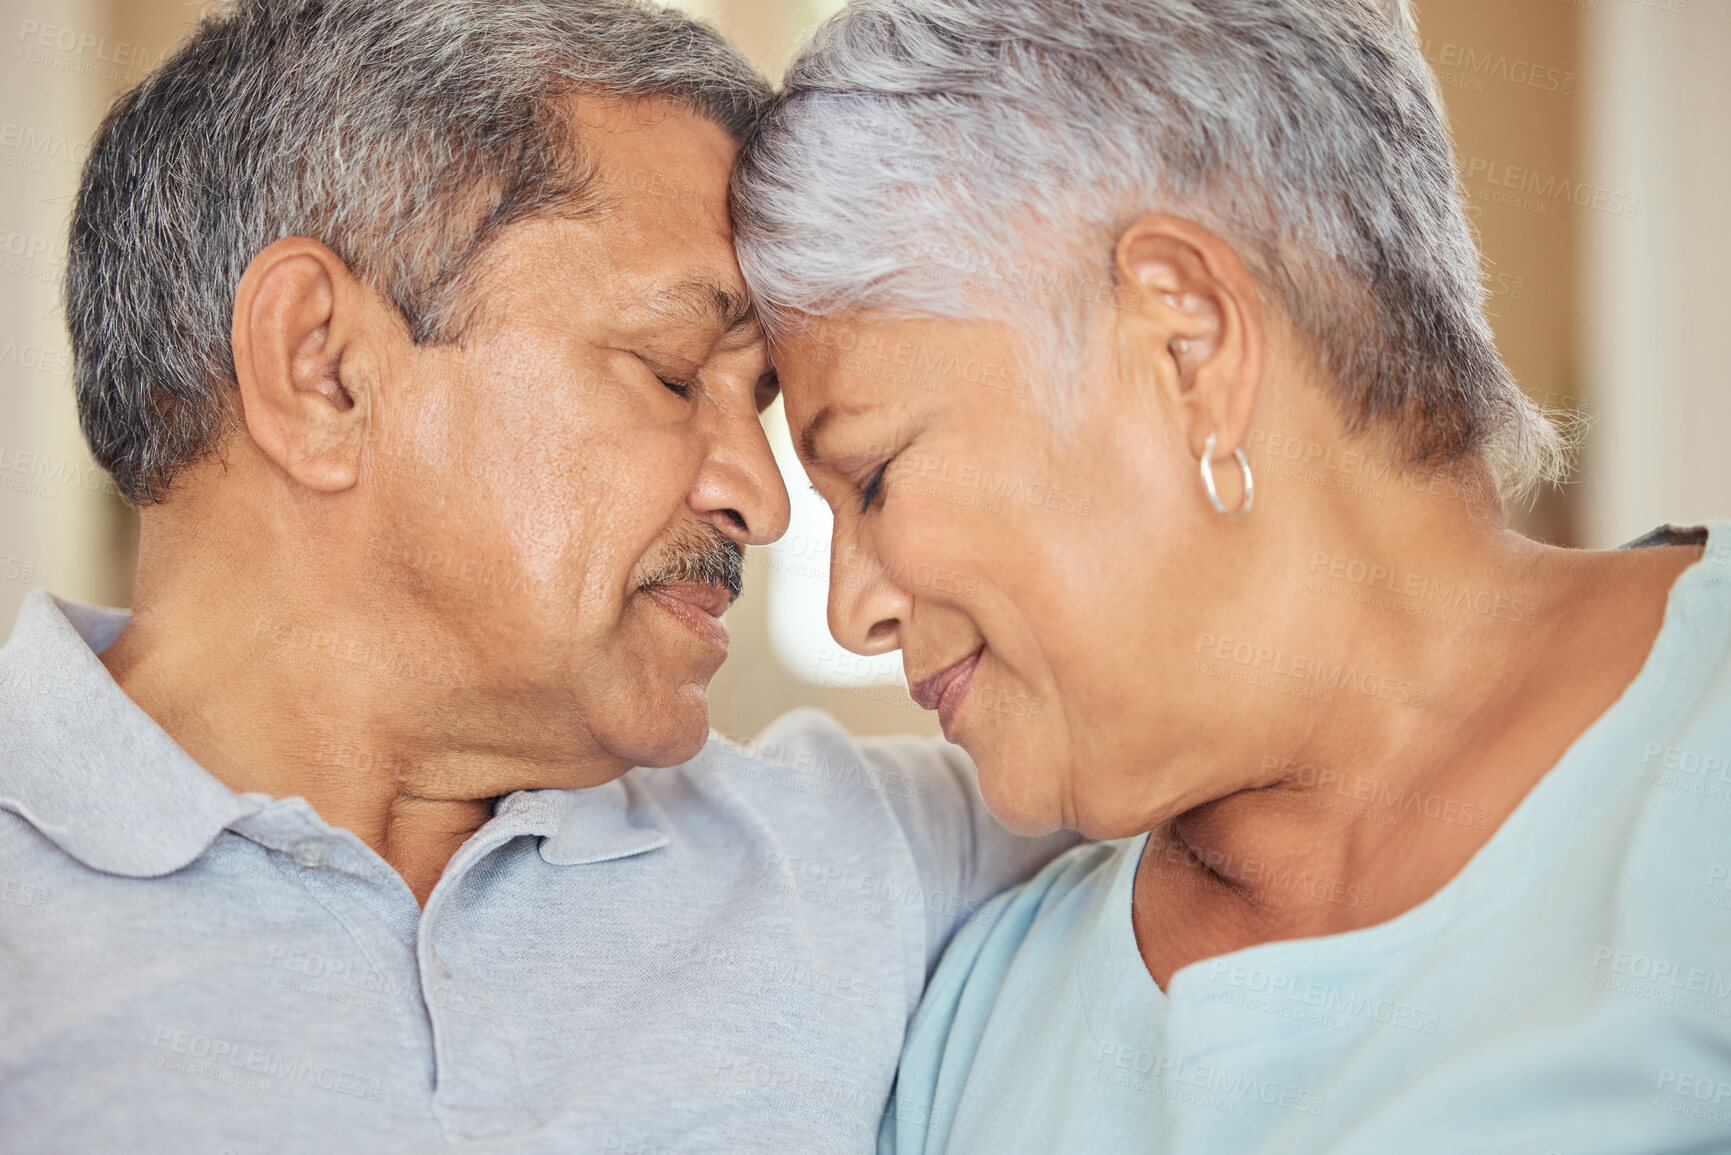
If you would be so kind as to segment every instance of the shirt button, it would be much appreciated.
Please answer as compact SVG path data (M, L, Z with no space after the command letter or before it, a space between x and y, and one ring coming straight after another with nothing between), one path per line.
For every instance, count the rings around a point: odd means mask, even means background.
M297 866L307 869L318 869L324 867L330 861L331 849L328 843L318 840L307 840L294 845L292 852L292 857Z

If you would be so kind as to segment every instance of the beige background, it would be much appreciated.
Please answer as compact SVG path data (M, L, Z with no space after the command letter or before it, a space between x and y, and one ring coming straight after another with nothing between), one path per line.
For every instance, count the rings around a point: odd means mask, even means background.
M1731 224L1718 204L1731 179L1731 73L1720 56L1731 40L1731 4L1721 0L1425 0L1419 12L1426 53L1441 81L1487 262L1499 343L1520 381L1535 400L1591 421L1577 483L1543 495L1521 523L1532 535L1567 545L1610 546L1666 519L1694 519L1731 513L1731 328L1720 319L1731 299L1722 271L1731 267ZM133 519L83 453L65 371L66 344L56 298L66 218L83 148L108 102L172 45L203 6L178 0L0 0L0 30L9 44L0 74L0 619L8 623L27 589L42 585L75 599L125 605L129 597ZM934 730L933 722L893 686L818 687L789 672L769 647L769 557L753 556L746 595L730 615L735 651L712 688L713 723L726 732L746 735L794 704L822 704L858 731ZM829 0L690 0L683 7L713 20L775 77L805 30L835 7ZM1529 193L1564 181L1583 189L1584 208ZM1636 202L1634 212L1621 215L1591 207L1596 193L1600 204ZM51 48L36 41L52 25Z

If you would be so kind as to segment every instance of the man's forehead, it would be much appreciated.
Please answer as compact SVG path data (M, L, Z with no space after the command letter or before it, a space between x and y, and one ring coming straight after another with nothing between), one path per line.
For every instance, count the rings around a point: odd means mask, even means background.
M683 203L686 208L725 204L728 182L739 146L725 129L690 106L666 97L608 97L580 95L571 98L576 142L606 195L620 203L641 197L664 209Z
M583 130L610 133L627 133L653 128L668 121L689 118L711 122L688 103L670 96L656 94L626 95L578 91L566 98L573 116Z
M581 145L593 170L600 211L591 219L594 229L612 233L611 241L623 246L620 288L650 313L673 324L713 325L728 333L756 327L756 319L734 257L726 190L737 146L725 130L685 104L665 97L628 98L581 95L572 98Z
M761 339L761 328L729 243L723 238L698 239L661 230L650 233L615 214L603 212L581 216L546 216L518 223L499 237L478 266L478 298L491 310L526 310L560 315L606 313L624 322L675 328L701 327L722 333L749 332Z

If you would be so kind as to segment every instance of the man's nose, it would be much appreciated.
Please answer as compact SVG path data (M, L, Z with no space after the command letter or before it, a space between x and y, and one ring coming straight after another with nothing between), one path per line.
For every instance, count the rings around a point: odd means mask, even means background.
M738 413L719 424L712 435L704 462L688 498L694 511L740 545L767 545L785 534L790 520L790 499L760 419L753 413Z

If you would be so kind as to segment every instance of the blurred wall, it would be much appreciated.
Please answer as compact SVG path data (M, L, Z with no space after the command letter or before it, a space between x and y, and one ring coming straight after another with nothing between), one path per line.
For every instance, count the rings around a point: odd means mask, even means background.
M665 0L671 5L714 24L755 61L763 72L778 82L796 45L811 28L842 7L843 0Z
M28 588L43 584L74 597L110 602L125 592L117 573L116 515L106 477L92 467L79 435L69 387L69 358L58 306L58 285L64 262L65 218L87 138L104 102L99 72L116 66L99 58L98 45L107 28L100 0L0 0L0 24L8 43L0 76L0 613L8 623Z
M1541 405L1590 423L1578 483L1547 492L1518 517L1525 533L1562 544L1612 545L1661 520L1731 513L1731 476L1721 446L1731 429L1731 329L1717 317L1731 301L1719 272L1731 264L1731 229L1715 195L1731 176L1731 73L1718 58L1731 42L1731 0L1422 0L1419 12L1425 55L1438 75L1456 141L1473 220L1482 239L1498 340L1519 381ZM9 622L26 590L39 585L76 599L124 605L129 599L135 521L90 462L77 432L57 292L68 212L85 143L112 97L143 75L201 12L204 0L0 0L0 26L12 47L0 69L0 500L0 621ZM730 615L734 652L711 689L714 724L726 732L746 735L795 704L821 704L859 732L935 731L935 722L874 670L857 670L829 638L815 634L799 661L771 645L772 596L805 603L820 631L822 526L778 553L753 551L746 594ZM778 76L800 35L838 6L837 0L686 0L681 6L718 24L772 76Z
M0 32L10 46L0 65L0 391L0 620L8 627L26 591L36 585L80 601L125 605L130 599L136 521L103 473L93 465L79 433L70 382L70 362L59 298L69 214L88 140L113 97L145 76L180 34L197 8L161 0L0 0Z
M1485 256L1489 305L1500 348L1518 383L1543 407L1574 420L1587 409L1578 369L1576 292L1581 209L1548 196L1521 195L1517 189L1535 178L1555 189L1580 174L1579 126L1583 97L1579 11L1550 0L1425 0L1417 6L1424 54L1438 80L1453 131L1470 219L1477 229ZM1559 545L1579 542L1579 491L1567 489L1542 491L1533 507L1517 514L1516 521L1527 534Z
M1582 378L1598 419L1583 462L1584 544L1600 546L1626 541L1658 523L1731 515L1731 326L1725 317L1731 305L1731 217L1723 204L1731 176L1731 0L1599 0L1579 12L1585 31L1584 170L1593 186L1639 197L1639 209L1625 214L1587 213L1578 301L1582 318Z

